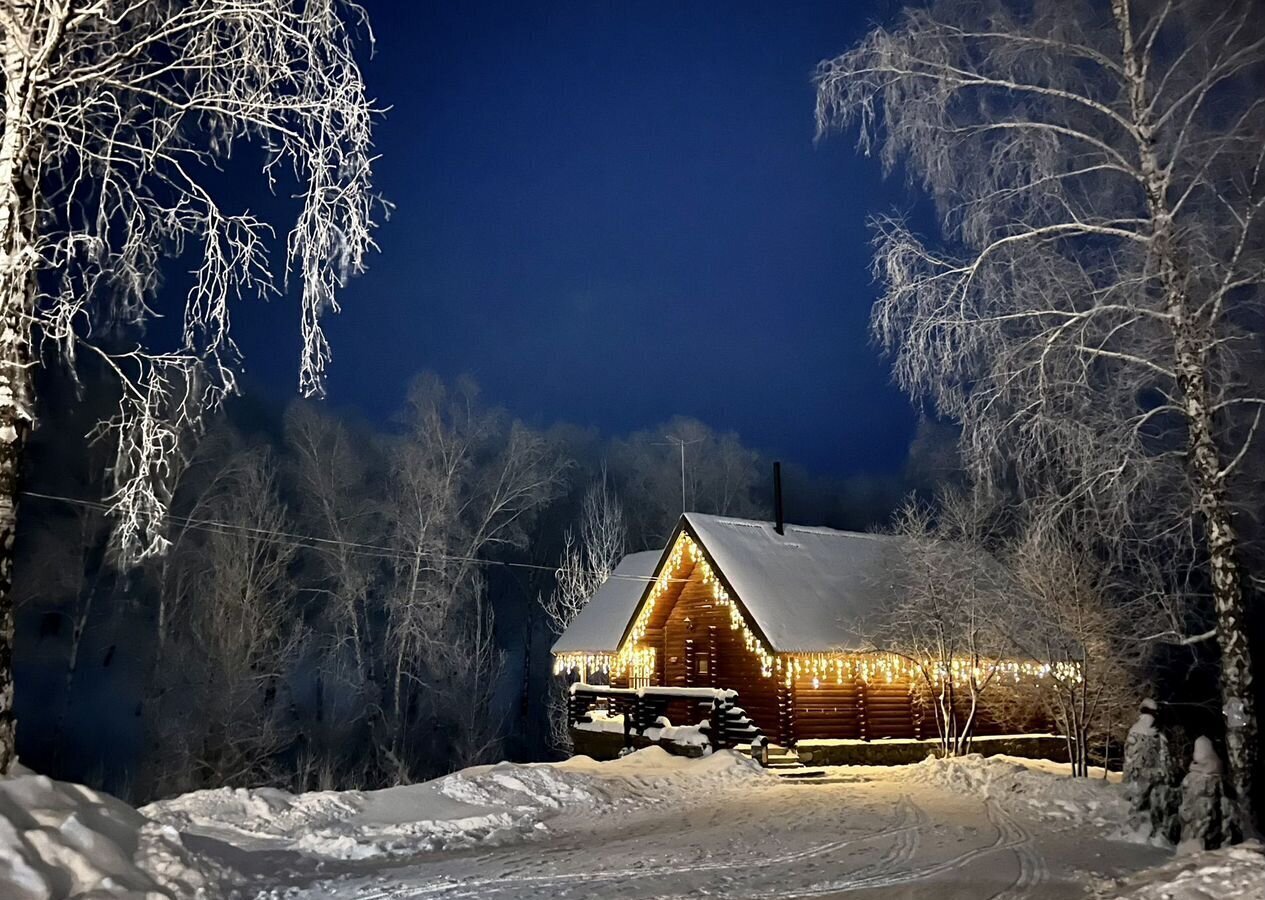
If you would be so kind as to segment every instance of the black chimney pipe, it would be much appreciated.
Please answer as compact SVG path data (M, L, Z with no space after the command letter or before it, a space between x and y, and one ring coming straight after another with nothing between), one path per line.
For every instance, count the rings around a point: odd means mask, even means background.
M774 498L775 530L780 535L784 534L784 517L781 472L781 462L776 460L773 464L773 482Z

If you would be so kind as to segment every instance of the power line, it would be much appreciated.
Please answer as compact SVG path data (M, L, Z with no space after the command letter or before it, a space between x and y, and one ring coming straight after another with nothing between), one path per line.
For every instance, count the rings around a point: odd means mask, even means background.
M274 543L316 551L327 551L336 548L371 558L397 560L413 558L419 554L401 548L339 539L277 531L210 519L196 519L169 513L165 519L187 528L211 533L228 534L243 534ZM556 573L558 568L544 565L437 553L423 553L426 559L535 570ZM103 502L25 490L21 494L29 498L59 502L108 514L111 506ZM646 582L656 581L655 577L612 572L608 578Z

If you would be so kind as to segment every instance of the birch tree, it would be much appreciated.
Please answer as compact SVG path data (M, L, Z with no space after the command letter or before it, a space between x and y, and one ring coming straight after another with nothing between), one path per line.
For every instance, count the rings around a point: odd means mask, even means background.
M1112 583L1112 572L1078 536L1082 531L1067 521L1050 520L1039 513L1030 516L1022 534L1014 541L1005 557L1015 585L1002 619L1018 656L1043 664L1047 673L1040 681L1028 683L1029 692L1066 738L1073 775L1088 776L1093 745L1104 746L1129 724L1137 708L1139 678L1154 646L1146 638L1164 627L1164 609L1130 586ZM1062 504L1036 503L1037 510L1059 508Z
M995 661L1011 657L1010 642L1004 633L1002 612L1008 587L1001 566L990 557L989 536L993 511L967 493L945 492L934 507L914 501L907 502L896 514L894 533L902 537L903 549L899 596L874 625L871 637L878 649L904 656L916 671L920 689L931 704L943 754L953 756L969 753L984 699L1001 679Z
M446 746L432 748L462 766L485 761L502 737L493 699L505 657L495 640L493 612L488 597L487 563L495 554L526 546L531 518L559 492L566 463L544 436L479 403L475 385L465 379L450 388L431 375L414 380L401 416L405 432L391 448L390 497L386 505L388 535L394 547L393 576L383 601L385 696L389 698L387 754L399 767L394 776L406 780L428 759L418 748L419 737L447 740ZM417 724L428 719L433 727L423 731Z
M169 625L175 644L156 670L159 692L150 702L154 770L150 772L160 793L208 786L254 784L275 778L281 766L280 754L293 743L296 728L290 714L289 681L295 676L305 630L297 612L290 570L295 556L295 544L287 536L286 511L277 496L275 467L266 449L239 449L228 454L210 477L197 505L205 519L190 520L199 526L182 533L171 563L181 574L161 587L180 591L171 600Z
M566 528L563 537L563 545L559 566L555 573L555 588L542 603L554 636L561 635L572 622L596 591L609 577L625 554L627 535L622 506L603 473L601 481L593 484L586 491L581 505L578 529Z
M601 480L589 486L581 504L578 533L570 527L565 530L559 567L556 571L554 589L541 602L553 636L561 636L600 587L609 579L626 552L627 532L622 507L603 470ZM549 743L553 749L568 753L572 748L568 719L566 686L572 675L568 672L553 677L546 702L549 727ZM587 681L591 674L584 669L577 674L581 681Z
M300 554L309 594L322 610L330 645L325 660L331 678L346 685L361 698L357 715L367 717L380 701L373 688L375 642L380 642L372 621L371 601L376 585L382 580L385 563L379 552L364 552L364 545L382 543L386 531L378 487L382 473L375 471L371 450L376 442L352 431L345 423L305 402L296 400L285 413L284 427L289 479L296 496L295 523L302 532L319 536L323 539Z
M765 484L758 453L744 446L736 432L717 433L706 424L690 417L676 416L655 428L634 433L613 443L610 455L612 476L626 502L624 513L631 546L642 549L663 546L684 511L756 518L767 514L767 505L757 500L758 489Z
M237 349L230 334L231 306L237 299L273 295L292 274L299 292L299 385L305 393L319 392L330 351L319 322L348 276L361 270L371 246L371 104L366 96L353 45L354 32L365 24L360 8L342 0L34 0L0 4L0 67L4 114L0 145L0 771L13 759L11 549L16 522L19 465L38 408L29 372L37 363L72 364L79 354L93 354L119 379L122 400L104 430L117 445L110 496L121 556L132 559L162 552L167 492L163 483L183 430L195 426L205 409L236 388ZM264 189L280 185L297 197L297 215L284 240L284 263L273 262L273 227L256 213L233 207L220 169L243 141L254 143ZM141 328L160 308L161 260L175 256L193 275L173 319L181 324L170 342L144 333Z
M893 353L898 383L962 423L965 455L978 474L1022 486L1034 483L1095 514L1094 527L1117 552L1194 557L1210 587L1221 659L1221 699L1231 768L1244 829L1251 833L1257 726L1242 559L1234 511L1248 502L1241 475L1255 450L1265 396L1248 388L1248 374L1261 364L1261 283L1265 278L1265 103L1258 88L1265 73L1265 20L1250 0L1213 4L1196 0L1038 0L1034 3L943 0L905 14L895 29L877 28L851 51L821 64L816 75L818 133L856 126L862 151L878 151L888 171L899 165L935 199L943 239L925 242L900 220L879 222L875 268L885 287L871 320L878 341Z

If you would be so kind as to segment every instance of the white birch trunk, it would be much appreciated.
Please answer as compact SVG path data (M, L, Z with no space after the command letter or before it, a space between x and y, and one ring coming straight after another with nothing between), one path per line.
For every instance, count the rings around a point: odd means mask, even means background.
M1255 834L1253 777L1258 755L1255 701L1253 696L1251 663L1236 535L1224 489L1221 456L1214 437L1213 404L1207 369L1207 354L1212 341L1194 318L1184 278L1167 192L1166 175L1155 154L1155 130L1147 94L1146 79L1134 41L1128 0L1112 0L1112 8L1121 34L1123 68L1130 87L1129 98L1139 151L1139 163L1153 228L1151 250L1156 261L1173 338L1175 374L1188 431L1187 465L1196 489L1197 514L1203 519L1216 617L1216 634L1221 657L1220 688L1231 779L1239 825L1245 835Z
M24 57L11 38L3 43L4 107L4 130L0 140L0 772L7 772L16 758L13 663L14 629L12 582L21 461L30 424L29 387L30 347L27 320L32 293L31 268L32 191L27 179L30 137L27 114L30 101L29 75Z

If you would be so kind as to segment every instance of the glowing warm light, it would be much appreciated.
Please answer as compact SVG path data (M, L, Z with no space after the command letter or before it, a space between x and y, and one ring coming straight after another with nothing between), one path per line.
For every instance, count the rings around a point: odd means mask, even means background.
M843 684L845 680L857 680L865 683L919 681L926 677L936 684L948 681L960 683L972 678L978 682L998 676L1016 683L1027 678L1044 678L1054 675L1064 680L1080 681L1080 668L1074 663L1061 663L1055 667L1034 662L956 658L944 663L926 663L897 654L877 652L824 652L781 654L775 665L780 675L784 670L788 686L795 678L811 678L817 688L821 682L832 678L836 684Z
M555 675L560 675L574 670L578 670L585 675L596 673L609 674L615 657L613 653L605 652L588 653L584 652L569 652L555 654L553 670Z
M690 576L692 571L710 591L715 602L729 611L730 628L740 634L745 649L757 657L762 677L783 679L786 687L792 687L796 679L810 679L815 690L826 680L842 685L847 680L890 684L928 679L935 684L1000 677L1017 683L1024 679L1055 676L1063 680L1080 681L1080 667L1071 661L1052 666L1034 662L956 658L943 662L928 662L886 652L847 652L839 651L775 653L749 624L739 605L724 587L702 549L687 533L681 532L622 645L615 654L595 653L559 654L554 661L556 674L575 668L627 678L630 686L650 686L657 676L656 647L643 643L656 607L672 586Z

